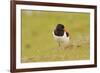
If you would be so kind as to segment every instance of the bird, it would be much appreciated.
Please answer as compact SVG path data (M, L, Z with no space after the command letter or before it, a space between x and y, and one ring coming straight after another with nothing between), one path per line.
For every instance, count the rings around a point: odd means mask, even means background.
M67 47L68 44L70 39L69 32L67 31L66 30L64 25L62 24L57 24L54 30L53 31L53 35L54 39L58 42L58 47L63 49Z

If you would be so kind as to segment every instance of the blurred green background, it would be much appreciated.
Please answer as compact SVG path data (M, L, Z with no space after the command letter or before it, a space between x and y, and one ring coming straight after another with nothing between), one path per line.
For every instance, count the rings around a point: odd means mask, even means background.
M89 46L90 42L90 14L88 13L84 13L66 12L62 12L44 11L38 11L26 10L22 10L21 13L21 26L22 30L21 32L22 36L21 54L22 54L21 58L21 62L23 63L30 62L37 62L54 61L60 61L77 60L86 60L90 58L90 50ZM58 46L57 42L55 41L52 35L52 33L56 25L60 23L64 25L69 32L71 37L70 44L74 46L70 46L64 49L59 49L57 48Z

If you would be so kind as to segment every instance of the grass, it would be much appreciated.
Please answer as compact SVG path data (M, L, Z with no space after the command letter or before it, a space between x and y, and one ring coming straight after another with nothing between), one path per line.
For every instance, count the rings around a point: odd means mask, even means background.
M90 42L89 38L90 32L90 14L88 13L82 13L60 12L41 11L36 11L22 10L22 37L22 53L21 51L22 56L22 60L20 60L24 63L29 62L37 62L54 61L60 61L77 60L86 60L90 58L90 50L89 46ZM69 31L71 38L70 42L69 47L68 47L64 49L59 49L57 48L58 46L57 42L55 41L52 35L52 31L53 31L57 23L61 23L64 24L67 30Z

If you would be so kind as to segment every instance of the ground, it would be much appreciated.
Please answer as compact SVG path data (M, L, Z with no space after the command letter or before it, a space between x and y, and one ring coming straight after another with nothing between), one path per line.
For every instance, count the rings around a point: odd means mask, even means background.
M28 62L38 62L53 61L57 61L80 60L86 60L90 58L90 47L89 49L90 43L90 14L88 13L84 13L66 12L60 12L42 11L36 11L26 10L22 10L21 15L22 22L21 26L22 30L21 35L22 33L22 39L21 54L22 54L21 58L21 62L25 63ZM67 31L69 31L71 39L68 47L64 49L58 49L58 45L56 41L54 39L52 35L52 33L57 23L65 24L63 25L66 27Z

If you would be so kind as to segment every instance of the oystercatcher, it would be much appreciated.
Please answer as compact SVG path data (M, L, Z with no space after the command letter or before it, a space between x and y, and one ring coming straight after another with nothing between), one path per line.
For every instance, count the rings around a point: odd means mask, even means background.
M59 48L63 48L63 49L68 46L66 45L69 43L70 35L69 37L69 32L65 30L65 28L63 24L57 24L56 28L54 29L53 34L54 39L58 42Z

